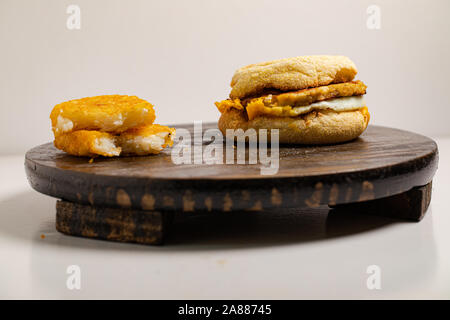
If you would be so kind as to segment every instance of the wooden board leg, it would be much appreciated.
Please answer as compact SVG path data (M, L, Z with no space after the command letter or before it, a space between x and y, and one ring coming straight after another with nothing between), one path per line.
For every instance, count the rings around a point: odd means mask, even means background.
M364 214L377 215L409 220L420 221L424 216L427 210L431 200L432 182L424 186L414 188L406 192L396 195L384 198L363 202L337 205L332 208L337 211L341 210L343 211Z
M122 208L124 209L114 208L96 207L59 200L56 204L56 228L59 232L70 235L115 241L126 242L131 242L156 245L163 243L165 236L172 221L173 216L170 212L148 211Z

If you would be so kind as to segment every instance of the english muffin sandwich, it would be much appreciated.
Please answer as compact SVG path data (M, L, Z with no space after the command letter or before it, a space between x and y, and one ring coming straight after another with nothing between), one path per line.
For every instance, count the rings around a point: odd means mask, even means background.
M303 56L250 65L237 70L232 78L229 99L215 103L221 114L218 125L224 136L227 129L269 129L279 129L279 143L304 144L325 144L343 142L357 138L367 127L370 117L362 95L366 94L366 85L361 81L353 81L357 71L356 66L349 58L342 56Z

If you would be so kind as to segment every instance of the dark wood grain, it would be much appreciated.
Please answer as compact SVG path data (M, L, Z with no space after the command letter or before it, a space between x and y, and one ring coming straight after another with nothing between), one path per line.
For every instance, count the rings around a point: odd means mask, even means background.
M157 156L109 158L98 158L91 164L88 158L73 157L55 149L51 143L42 145L32 149L26 154L25 165L27 176L32 187L42 193L71 202L94 206L117 208L131 208L139 210L172 211L211 211L260 210L269 208L304 207L314 208L323 205L333 205L360 202L392 196L428 184L436 171L438 160L437 146L433 140L411 132L376 126L370 126L361 137L348 143L325 146L281 146L279 170L276 175L266 176L260 174L260 164L208 165L176 165L172 163L169 149ZM216 127L216 124L208 124L204 129ZM192 126L188 126L180 126L192 130Z
M419 221L422 220L428 208L431 201L432 187L432 181L425 186L412 188L411 190L398 194L384 198L383 198L361 202L337 205L332 208L336 211L340 211L348 213L364 214L382 216L415 221Z
M156 245L162 244L172 219L172 214L163 214L157 211L149 211L119 208L94 207L60 200L56 204L56 229L60 232L69 235L123 242L131 242Z
M374 214L418 221L424 216L431 199L431 181L438 165L438 150L434 141L418 134L384 127L370 126L359 139L343 144L324 146L280 146L279 173L269 176L261 175L260 164L207 165L199 164L175 165L171 160L170 149L156 156L139 157L97 158L90 164L88 158L73 157L55 149L51 143L34 148L27 153L25 159L25 169L31 186L38 191L60 199L57 203L56 227L58 231L71 235L109 240L150 244L162 244L175 214L179 217L190 217L211 212L245 211L262 211L267 209L296 208L312 210L328 205L336 211L347 211L362 214ZM215 128L217 124L208 124L204 129ZM192 126L178 126L192 131ZM204 149L208 142L203 142Z

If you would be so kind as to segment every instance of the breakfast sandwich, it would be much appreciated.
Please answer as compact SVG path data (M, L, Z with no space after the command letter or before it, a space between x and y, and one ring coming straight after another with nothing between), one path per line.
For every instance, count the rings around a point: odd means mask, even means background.
M303 144L323 144L343 142L357 138L367 127L370 117L362 95L366 94L366 85L361 81L353 81L357 71L356 66L349 58L341 56L306 56L278 60L246 66L236 71L231 82L232 89L228 100L215 103L221 114L218 125L224 136L227 129L269 129L278 129L280 143Z
M146 155L160 153L166 146L172 146L176 129L152 123L155 119L155 113L152 105L146 101L134 96L109 95L85 98L66 102L56 105L50 115L55 138L54 143L55 147L72 155L92 157L99 156L111 157L122 155Z

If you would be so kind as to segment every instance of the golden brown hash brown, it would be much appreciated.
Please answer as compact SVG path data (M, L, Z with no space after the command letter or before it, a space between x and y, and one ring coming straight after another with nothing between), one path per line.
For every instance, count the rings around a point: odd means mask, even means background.
M152 124L152 125L131 129L117 136L116 142L122 149L122 154L131 155L138 155L157 154L164 148L168 146L172 146L176 130L173 128L156 124Z
M95 130L113 133L120 133L134 127L152 124L155 119L155 113L152 104L135 96L117 95L104 95L73 100L61 103L55 106L52 111L50 117L52 122L52 126L55 136L64 133L80 130Z
M118 156L121 152L121 148L114 145L115 136L109 133L97 131L79 130L77 131L61 134L55 137L54 143L55 147L72 155L79 156L85 156L94 157L100 155L107 157Z
M172 146L175 134L175 129L153 123L152 125L130 129L128 131L118 134L114 134L91 130L80 130L62 134L56 136L54 142L55 147L68 153L73 155L94 157L99 155L108 157L117 156L124 154L131 155L138 155L157 154L164 148L168 146Z

